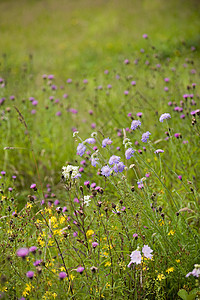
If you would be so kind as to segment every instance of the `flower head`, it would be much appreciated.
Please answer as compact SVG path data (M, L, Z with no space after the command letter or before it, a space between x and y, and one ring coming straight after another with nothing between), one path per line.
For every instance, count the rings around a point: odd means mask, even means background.
M131 124L131 129L134 130L139 126L141 126L141 122L138 120L133 120Z
M126 159L130 159L133 155L135 151L131 148L128 148L125 152Z
M128 263L128 267L130 267L132 263L140 264L141 262L142 257L140 251L136 250L132 252L130 256L131 258L131 260L129 264Z
M171 115L169 113L165 113L161 115L159 119L160 122L162 122L166 119L172 118L171 117Z
M148 137L152 134L148 131L147 132L142 134L142 138L141 141L144 142L148 142L146 141L150 138Z
M84 270L84 267L79 266L76 270L78 273L82 274Z
M86 151L86 147L83 143L79 143L78 147L77 148L77 155L78 155L82 156L85 152Z
M83 203L87 206L89 206L89 202L91 202L90 196L88 195L89 196L84 196L84 198Z
M60 272L59 275L60 280L62 280L67 277L67 274L64 272Z
M112 155L109 160L109 164L111 165L119 163L120 159L120 157L115 155Z
M77 166L68 165L67 167L65 166L63 166L62 170L62 174L64 177L64 178L68 180L68 179L72 178L73 179L77 179L75 178L81 177L81 176L78 169L80 168Z
M117 173L119 172L120 173L124 171L125 165L124 166L123 162L120 162L118 163L113 166L113 170Z
M112 144L112 143L111 139L107 138L102 141L102 146L103 148L107 146L108 145Z
M18 249L16 253L18 257L22 257L24 259L29 253L29 249L27 248L21 248L19 249Z
M107 165L103 167L102 166L101 173L102 175L106 177L110 176L111 174L112 169Z
M164 150L160 149L158 149L153 152L158 154L159 153L164 153Z
M34 272L32 271L28 271L26 274L26 276L30 279L32 279L34 276Z
M152 259L153 255L151 254L153 251L148 245L144 245L142 249L142 252L146 258Z

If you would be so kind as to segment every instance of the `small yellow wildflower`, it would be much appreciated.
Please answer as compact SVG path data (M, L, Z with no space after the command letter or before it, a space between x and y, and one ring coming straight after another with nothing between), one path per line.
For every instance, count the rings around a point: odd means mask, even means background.
M179 263L180 263L180 259L177 259L176 262Z
M62 224L66 221L65 217L61 216L59 222L60 220L60 224Z
M168 234L169 235L174 235L175 231L174 230L170 230Z
M94 234L94 231L90 229L90 230L87 231L86 236L89 237Z
M31 209L33 206L31 203L27 202L26 208L29 209Z
M174 267L171 267L166 270L166 271L168 274L174 271Z
M157 279L160 281L166 278L163 273L159 274L158 273Z
M161 219L158 221L160 226L164 225L164 221L165 220Z
M35 288L34 287L31 283L27 283L25 288L22 294L24 297L25 297L30 294L31 290Z
M110 266L111 264L112 263L107 261L105 264L105 268L106 266Z

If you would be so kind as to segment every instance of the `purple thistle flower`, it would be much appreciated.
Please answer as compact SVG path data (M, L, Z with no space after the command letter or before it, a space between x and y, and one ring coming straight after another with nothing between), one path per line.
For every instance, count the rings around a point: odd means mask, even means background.
M92 183L91 186L91 188L95 188L96 187L96 183Z
M59 275L59 279L62 280L67 277L67 274L64 272L60 272Z
M82 156L85 152L86 151L86 147L83 143L79 143L78 147L77 148L77 155L78 155Z
M31 109L31 114L34 114L32 115L36 114L36 110L34 108L32 111Z
M25 258L29 253L29 249L27 248L21 248L19 249L18 249L16 253L18 257L20 257L24 259L25 259Z
M133 236L136 240L138 238L138 234L136 233L134 233Z
M29 248L29 252L35 254L37 249L37 247L36 246L32 246Z
M102 147L106 147L108 145L112 144L112 143L111 139L107 138L103 140L102 143Z
M42 261L43 260L37 260L32 264L35 266L39 266Z
M120 163L115 164L113 168L113 169L116 173L119 172L120 173L124 171L125 165L124 166L123 162L118 162Z
M179 138L181 137L181 133L176 133L175 132L174 137Z
M62 112L61 114L61 111L57 111L59 112L56 112L56 116L61 116Z
M131 84L133 86L137 85L136 84L136 81L132 81Z
M48 75L48 79L50 80L54 79L54 75Z
M101 173L102 175L106 177L110 176L112 169L107 165L103 167L102 166Z
M135 149L129 148L128 148L125 153L126 158L127 160L131 158L133 155L135 151L133 150Z
M148 35L147 34L143 34L143 38L146 39L148 39Z
M118 156L114 155L113 154L110 158L108 163L111 165L119 163L119 162L121 158Z
M131 62L127 59L125 59L124 62L124 64L129 64Z
M34 276L34 272L32 271L28 271L26 274L26 276L30 279L32 279Z
M166 119L172 118L171 117L171 115L169 113L165 113L161 115L159 119L160 122L162 122Z
M37 100L33 100L32 103L33 106L37 106L38 102Z
M83 273L84 269L84 267L79 266L76 271L81 274Z
M124 95L128 95L129 93L129 91L127 89L125 92L124 90Z
M158 149L153 152L158 154L159 153L164 153L164 150L160 149Z
M164 91L167 92L169 91L169 88L168 87L164 87Z
M88 80L87 79L83 79L83 83L86 84L88 83Z
M141 118L143 114L142 112L138 112L136 115Z
M37 188L36 187L36 184L31 184L30 188L33 189Z
M144 142L148 142L146 141L150 138L148 137L152 134L148 131L147 132L142 134L142 138L141 141Z
M141 126L141 122L138 120L133 120L131 124L131 129L134 130L139 126Z
M67 79L66 83L67 82L68 83L72 83L72 79L71 78Z
M93 242L92 245L93 248L96 248L99 244L97 242Z
M182 175L178 175L178 179L181 180L182 180Z

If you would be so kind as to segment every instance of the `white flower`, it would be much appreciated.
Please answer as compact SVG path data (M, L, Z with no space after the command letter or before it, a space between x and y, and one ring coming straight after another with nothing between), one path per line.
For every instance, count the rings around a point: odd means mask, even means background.
M84 205L89 206L89 202L91 201L89 194L88 196L84 196L83 204L86 204Z
M62 169L62 175L63 175L65 179L68 179L73 178L71 179L77 178L81 176L78 171L79 167L77 166L67 165L69 166L63 166Z
M130 256L131 258L131 260L129 264L128 263L128 267L130 267L132 263L140 264L141 262L142 257L140 251L136 250L132 252Z
M78 135L79 131L75 131L74 133L73 131L73 137L76 137Z
M97 132L93 132L91 135L92 138L95 138L97 136Z
M146 258L152 259L153 255L151 254L153 251L148 245L144 245L142 249L142 252Z

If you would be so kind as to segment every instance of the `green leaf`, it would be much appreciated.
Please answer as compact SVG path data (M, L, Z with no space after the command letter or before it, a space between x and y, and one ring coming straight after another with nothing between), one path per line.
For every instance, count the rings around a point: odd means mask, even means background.
M181 289L180 291L179 289L178 295L181 299L186 300L191 300L195 299L196 295L196 292L194 293L193 294L194 290L189 293L191 294L186 293L188 292L183 289Z

